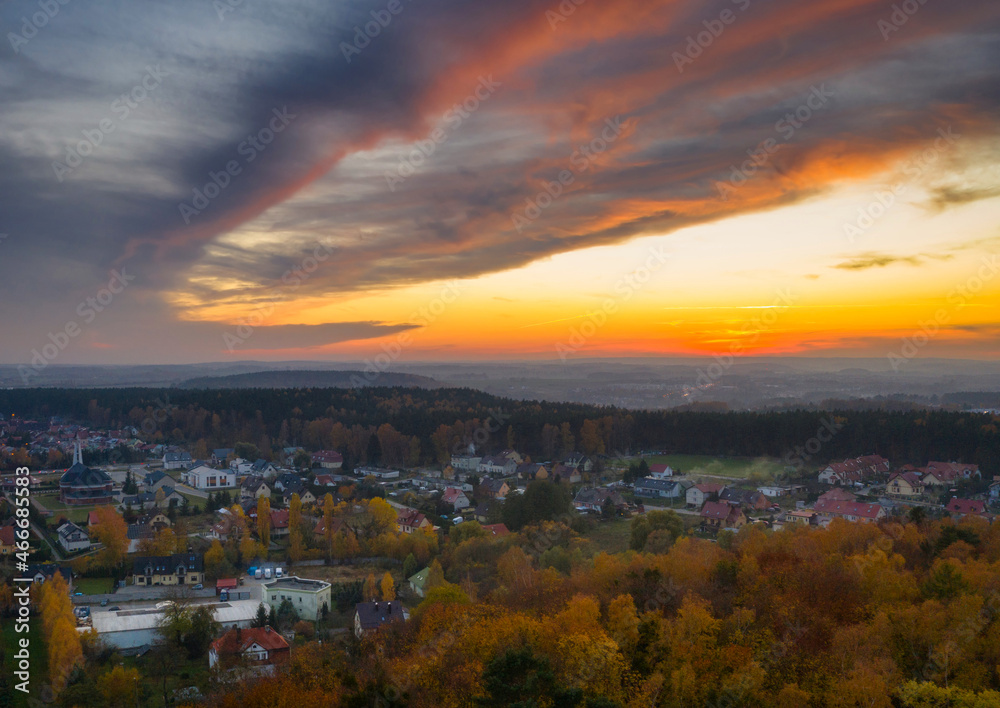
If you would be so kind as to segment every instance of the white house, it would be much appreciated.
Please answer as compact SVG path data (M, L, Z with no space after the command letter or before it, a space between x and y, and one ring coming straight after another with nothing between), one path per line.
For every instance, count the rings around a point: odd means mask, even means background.
M177 469L186 469L192 462L192 456L187 452L182 451L180 452L168 452L163 455L163 463L164 469L170 470Z
M182 481L195 489L204 490L211 490L227 488L233 488L236 484L236 474L230 469L214 469L204 465L200 465L182 474Z
M331 584L327 581L300 578L295 576L287 576L262 584L264 601L277 611L283 601L289 600L300 618L316 621L322 617L323 607L331 609Z
M254 464L242 458L236 458L230 462L229 467L233 474L238 475L246 475L251 473Z
M58 540L59 544L68 552L72 552L89 549L91 544L88 536L86 532L75 524L68 521L57 528Z

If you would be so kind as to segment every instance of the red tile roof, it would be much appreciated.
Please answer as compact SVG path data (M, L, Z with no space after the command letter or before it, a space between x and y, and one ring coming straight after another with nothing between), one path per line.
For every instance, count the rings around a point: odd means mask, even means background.
M289 510L272 510L270 513L271 527L274 529L279 529L288 528L289 522Z
M958 514L970 514L983 515L986 511L984 501L980 500L961 499L954 496L946 507L948 512Z
M5 546L15 546L15 530L13 525L5 525L0 528L0 545Z
M505 536L511 533L504 523L496 523L498 524L483 525L482 528L488 531L494 536Z
M818 500L814 506L814 512L837 516L850 516L869 519L877 519L882 511L881 505L857 502L839 501Z
M244 651L255 643L271 652L284 650L289 651L289 644L280 634L269 627L255 628L231 629L210 645L220 655L230 655L240 653Z

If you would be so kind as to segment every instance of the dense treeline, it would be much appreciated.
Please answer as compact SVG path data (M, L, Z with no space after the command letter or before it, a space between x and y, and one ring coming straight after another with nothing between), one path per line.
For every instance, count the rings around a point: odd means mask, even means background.
M589 453L635 452L642 449L720 456L777 456L807 468L831 460L876 452L897 463L923 463L932 458L979 463L985 475L1000 473L1000 439L997 416L963 412L866 410L826 413L814 411L754 412L634 411L580 404L508 400L470 389L368 388L352 389L253 389L229 390L131 389L24 389L0 391L0 412L46 421L54 415L95 426L135 426L145 439L210 447L230 447L237 441L252 442L265 454L278 446L339 447L357 462L364 461L373 447L369 440L383 425L380 444L393 449L385 463L440 462L457 449L474 441L482 451L514 447L541 460L574 448Z
M264 705L406 706L431 708L557 706L583 708L686 708L690 706L812 708L983 708L1000 704L1000 597L997 582L1000 545L998 526L977 517L958 522L858 524L836 521L827 529L795 528L772 534L751 525L713 542L682 536L657 552L595 553L588 540L559 523L545 523L499 539L475 531L450 538L436 579L410 621L383 631L344 652L330 644L298 648L288 674L211 696L209 704L222 708Z

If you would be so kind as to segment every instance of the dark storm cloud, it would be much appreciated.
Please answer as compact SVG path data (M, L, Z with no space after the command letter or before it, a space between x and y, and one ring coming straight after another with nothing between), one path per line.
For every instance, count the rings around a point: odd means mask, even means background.
M824 190L830 181L872 172L879 160L934 139L937 129L952 126L968 137L995 134L1000 58L996 35L1000 10L987 0L927 3L898 31L884 32L892 9L883 2L654 2L634 0L583 3L570 15L552 15L560 4L538 0L474 3L456 0L400 0L400 10L358 53L344 48L388 1L243 3L221 17L208 0L143 3L74 0L24 44L0 55L0 232L10 234L0 253L0 278L8 295L0 304L0 319L35 335L59 323L116 268L126 264L139 276L122 313L152 312L164 329L179 327L166 308L152 306L165 291L184 291L196 306L220 300L253 303L319 242L337 245L337 267L320 269L299 293L328 295L501 270L576 248L609 243L798 200ZM446 137L413 173L390 191L386 182L418 141L443 124ZM61 182L52 167L106 118L114 127ZM456 126L443 119L450 107L471 95L484 75L502 85ZM771 138L781 147L730 194L720 191L752 151ZM575 178L537 217L522 225L515 221L565 169ZM15 0L0 5L3 33L18 33L38 3ZM164 76L123 119L114 103L140 86L150 67ZM736 20L695 56L689 41L727 9ZM623 132L581 167L580 151L618 117ZM832 94L796 127L782 118L799 112L819 86ZM218 238L252 225L282 236L267 241ZM196 196L235 163L239 170L200 208ZM278 113L287 118L273 140L258 150L250 138L271 127ZM964 191L937 194L949 204L971 196ZM20 360L21 350L6 344L0 358Z

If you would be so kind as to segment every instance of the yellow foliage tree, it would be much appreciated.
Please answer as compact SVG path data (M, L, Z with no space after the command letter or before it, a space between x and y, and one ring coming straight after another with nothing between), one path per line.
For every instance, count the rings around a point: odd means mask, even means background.
M92 539L104 546L100 554L102 566L109 568L117 568L121 566L128 552L129 544L127 525L121 515L111 506L101 506L95 512L97 519L93 527L89 529Z
M97 681L97 688L103 699L103 705L113 708L127 708L134 705L140 674L135 668L127 668L120 665L115 667L110 671L100 676Z
M377 599L379 594L379 587L375 578L374 574L369 574L363 586L363 598L365 601L369 601Z
M395 587L393 579L390 573L386 572L383 576L380 583L380 588L382 600L387 601L391 601L395 599L396 595Z
M270 533L271 529L270 508L270 500L266 497L260 497L257 502L257 525L258 537L262 546L266 549L270 547Z

